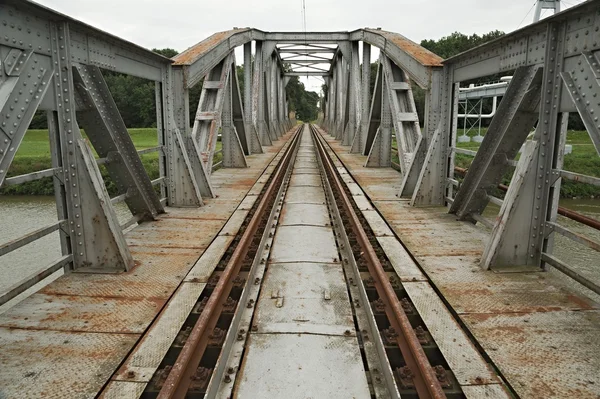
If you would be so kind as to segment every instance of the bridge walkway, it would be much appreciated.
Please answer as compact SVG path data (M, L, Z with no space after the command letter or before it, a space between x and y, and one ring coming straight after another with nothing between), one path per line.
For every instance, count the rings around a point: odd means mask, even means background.
M271 145L264 148L264 153L248 156L248 169L219 169L212 174L211 181L218 194L216 198L206 199L203 207L169 208L156 221L140 224L125 235L136 265L131 271L119 274L98 274L68 273L0 315L0 398L29 397L93 397L100 391L180 285L186 275L217 235L224 237L224 242L233 240L249 208L246 201L256 198L266 181L268 175L279 161L280 153L294 130L292 130ZM198 297L205 284L199 284L196 293Z
M374 205L366 204L362 211L378 211L400 239L450 307L499 370L513 390L522 397L597 397L600 380L600 340L597 333L600 328L599 305L566 285L566 276L536 271L500 272L482 271L479 264L488 234L480 227L467 222L458 221L443 207L416 208L409 206L408 201L397 197L400 181L398 172L391 168L365 168L366 156L349 153L349 148L324 132L320 131L339 159L338 167L345 168Z

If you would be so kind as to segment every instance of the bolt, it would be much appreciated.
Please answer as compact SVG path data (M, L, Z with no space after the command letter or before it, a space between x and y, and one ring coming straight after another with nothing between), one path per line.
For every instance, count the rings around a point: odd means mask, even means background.
M224 382L226 383L230 383L231 382L231 378L227 373L224 378Z

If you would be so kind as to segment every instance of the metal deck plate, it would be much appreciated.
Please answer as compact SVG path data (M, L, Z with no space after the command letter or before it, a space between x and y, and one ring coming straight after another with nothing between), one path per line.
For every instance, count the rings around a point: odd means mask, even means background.
M598 398L600 394L600 341L598 333L600 322L600 311L582 311L576 312L558 311L526 314L513 313L493 315L487 314L474 314L462 316L468 327L478 338L480 343L500 370L506 377L517 394L524 398Z
M171 301L160 315L158 319L151 327L149 333L144 336L119 372L114 379L139 382L149 382L156 370L159 366L196 302L204 288L206 284L200 283L190 283L186 282L176 291ZM129 373L133 372L133 376Z
M238 380L237 386L233 396L237 398L284 398L288 399L323 398L334 399L369 398L370 394L356 337L347 337L305 334L251 334L248 340L247 353Z
M309 174L293 174L290 180L289 186L312 186L319 187L323 184L319 175Z
M460 385L469 385L496 384L500 382L490 370L487 364L477 351L428 282L408 282L403 285L407 293L443 355L458 381Z
M290 225L306 225L321 226L325 227L330 225L330 220L327 205L316 204L285 203L282 208L279 224L283 226Z
M376 237L389 236L393 237L394 235L392 231L388 226L383 218L379 214L377 211L373 210L371 211L363 211L362 213L370 227Z
M504 273L500 274L482 270L478 265L480 261L475 257L450 257L428 256L419 259L424 269L434 281L440 281L444 283L438 287L445 297L450 302L457 313L487 313L538 312L562 310L586 310L593 309L594 305L591 301L580 298L555 285L556 280L550 274L541 272L521 273Z
M305 186L292 186L288 188L285 199L285 203L296 203L325 204L325 196L323 188L319 187Z
M211 244L194 265L186 277L184 281L203 282L207 282L219 261L226 251L230 244L234 240L234 235L228 235L226 236L217 236Z
M341 265L333 264L293 263L269 264L268 272L264 280L257 306L255 318L259 333L307 333L344 336L346 330L354 334L354 323L343 272Z
M151 321L157 311L165 301L139 298L114 298L79 296L51 295L36 293L23 301L17 306L10 309L0 316L0 326L12 328L35 329L66 331L104 332L121 333L142 333Z
M332 230L330 228L313 226L280 226L277 230L273 242L271 254L271 261L274 263L295 262L331 263L338 259L338 255Z
M121 381L111 381L107 386L103 392L99 397L101 399L138 399L142 394L146 386L146 383L131 382Z
M248 210L243 210L237 209L232 215L223 228L219 233L219 235L223 236L227 235L236 236L240 228L245 220L249 212Z
M320 170L316 167L299 167L295 166L293 170L293 175L302 174L313 174L320 175Z
M0 398L90 398L94 397L129 351L140 335L135 334L76 333L52 331L27 330L0 328L0 365Z
M377 237L377 240L386 254L398 276L403 281L425 281L426 278L409 254L399 241L394 237Z

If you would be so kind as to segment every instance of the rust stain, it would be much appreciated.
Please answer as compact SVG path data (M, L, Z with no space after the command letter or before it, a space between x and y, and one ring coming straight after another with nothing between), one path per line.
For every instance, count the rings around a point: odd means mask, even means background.
M197 59L218 45L218 44L227 39L236 33L240 33L249 30L247 29L233 29L235 30L224 31L216 33L207 38L174 57L173 56L174 64L172 65L189 65Z
M425 66L437 67L441 67L443 59L437 55L414 42L399 34L387 31L371 29L367 29L367 31L378 34L382 36L399 47L419 63Z

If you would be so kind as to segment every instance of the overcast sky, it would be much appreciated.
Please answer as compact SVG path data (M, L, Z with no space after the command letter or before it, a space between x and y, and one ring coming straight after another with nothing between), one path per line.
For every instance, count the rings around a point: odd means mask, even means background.
M173 48L180 52L216 32L237 27L252 27L267 31L303 31L301 0L101 0L37 0L42 4L103 30L148 48ZM437 39L457 31L467 34L477 33L482 34L495 29L510 32L532 22L534 0L504 0L500 1L480 0L423 0L419 1L393 0L306 0L306 31L343 31L366 27L380 27L385 30L397 32L416 42L426 39ZM561 1L563 10L584 1L584 0ZM307 84L312 87L321 83L311 78Z

